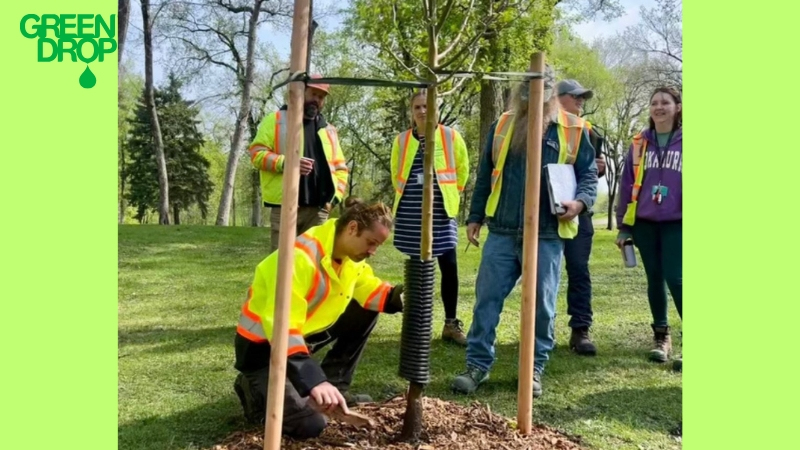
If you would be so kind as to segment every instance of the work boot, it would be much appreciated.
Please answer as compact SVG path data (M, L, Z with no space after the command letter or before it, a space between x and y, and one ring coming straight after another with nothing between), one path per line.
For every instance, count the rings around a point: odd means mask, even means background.
M677 372L682 372L682 355L679 355L673 362L673 370Z
M234 382L234 389L240 400L244 413L245 418L248 423L255 425L259 425L264 424L266 413L265 408L266 400L262 401L257 400L262 396L253 393L249 382L244 378L243 374L239 373Z
M349 408L357 406L359 404L370 403L374 402L370 395L364 394L353 394L346 390L340 392L344 398L348 407Z
M596 348L591 339L590 341L588 327L577 327L572 329L572 332L570 340L570 348L579 355L596 356Z
M649 360L655 362L664 363L668 360L672 348L671 341L670 330L669 326L659 327L652 325L652 327L654 334L654 341L655 347L649 352Z
M475 392L479 385L485 382L489 377L489 372L473 367L469 367L466 371L455 378L451 386L452 390L459 393L468 394Z
M532 388L533 386L533 397L536 398L540 397L542 394L541 373L535 371L534 374L533 383Z
M467 339L462 327L463 327L463 323L458 319L446 319L445 322L442 333L442 341L450 341L462 346L467 346Z

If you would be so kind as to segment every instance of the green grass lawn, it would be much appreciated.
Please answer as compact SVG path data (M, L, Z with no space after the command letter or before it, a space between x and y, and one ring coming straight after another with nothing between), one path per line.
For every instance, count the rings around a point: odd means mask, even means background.
M232 385L235 375L232 344L238 314L257 262L264 258L269 241L269 228L161 226L123 226L119 227L119 449L124 450L205 449L231 432L245 427ZM534 420L582 437L588 447L600 449L658 449L682 447L667 434L681 418L681 375L672 372L669 365L656 365L646 360L652 337L643 268L624 269L611 232L600 229L596 232L591 263L593 280L595 324L592 332L600 354L592 359L575 355L567 349L569 333L565 296L565 271L558 300L557 347L543 377L544 395L534 401ZM449 391L450 380L464 367L464 349L438 341L444 315L437 296L431 361L432 379L425 395L467 403L476 400L489 404L495 412L514 418L516 403L520 290L516 287L507 301L498 332L497 360L490 381L471 396L458 396ZM402 391L407 383L397 376L401 316L382 316L356 373L353 390L371 394L377 401ZM464 254L464 238L459 246L460 293L459 316L469 327L480 254L473 246ZM393 282L402 282L403 257L388 242L371 262L377 274ZM673 306L669 305L675 352L680 352L680 321Z

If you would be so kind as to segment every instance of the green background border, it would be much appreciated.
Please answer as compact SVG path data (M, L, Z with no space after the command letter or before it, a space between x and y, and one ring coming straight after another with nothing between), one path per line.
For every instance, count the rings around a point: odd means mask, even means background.
M793 318L800 316L800 301L792 282L800 277L790 266L800 246L793 230L794 189L797 179L794 142L798 111L794 83L797 2L772 2L734 7L731 2L687 1L684 5L687 119L686 196L685 270L689 317L683 351L688 360L684 395L684 445L688 450L789 448L794 442L798 376L792 363L797 334ZM109 0L0 2L4 50L3 143L0 183L3 201L2 234L3 276L0 285L0 333L3 350L2 400L4 415L2 446L8 448L116 449L117 395L117 291L116 158L117 76L116 55L90 66L98 80L94 89L82 89L77 81L86 64L67 62L37 63L36 42L21 36L18 22L25 13L69 13L116 14L117 3Z
M20 32L20 19L26 14L101 14L106 20L117 13L117 2L111 0L1 1L3 64L2 128L3 132L0 181L2 188L2 275L0 283L0 331L2 351L2 373L0 403L3 414L0 448L117 449L117 271L117 52L89 65L98 80L92 89L83 89L78 81L87 64L76 61L37 63L37 40L24 38Z

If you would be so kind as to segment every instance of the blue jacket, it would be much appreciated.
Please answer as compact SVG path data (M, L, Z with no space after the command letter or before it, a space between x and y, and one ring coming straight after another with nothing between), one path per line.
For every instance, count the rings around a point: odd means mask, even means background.
M502 234L512 234L521 237L524 229L524 215L526 172L526 151L516 152L510 147L502 173L503 180L502 189L494 217L488 218L488 227L491 232ZM588 133L584 132L574 167L578 184L576 199L582 201L586 206L581 214L587 214L594 204L597 193L597 166L595 160L595 150L591 144ZM497 121L492 124L480 161L467 223L484 223L486 203L491 191L491 176L494 166L492 159L493 139ZM542 184L540 191L539 239L558 239L558 218L550 212L549 198L546 186ZM551 123L543 135L542 154L542 166L558 162L560 148L556 123Z

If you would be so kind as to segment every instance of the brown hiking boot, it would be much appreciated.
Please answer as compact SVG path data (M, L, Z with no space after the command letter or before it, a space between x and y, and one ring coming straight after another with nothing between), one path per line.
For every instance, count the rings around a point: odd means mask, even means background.
M595 346L589 337L588 327L577 327L572 329L572 332L569 344L570 348L579 355L596 356L596 348Z
M663 327L658 327L651 324L654 334L654 341L655 347L649 352L649 360L660 363L665 363L669 358L670 353L672 349L670 331L669 326Z
M446 319L445 322L442 333L442 340L454 342L459 345L463 346L467 346L467 339L462 327L463 327L463 323L458 319Z

